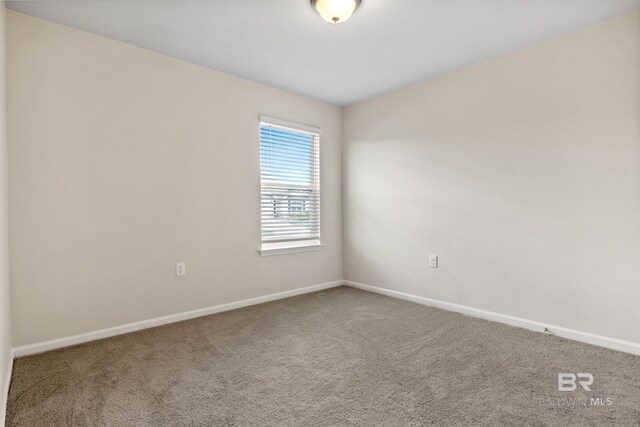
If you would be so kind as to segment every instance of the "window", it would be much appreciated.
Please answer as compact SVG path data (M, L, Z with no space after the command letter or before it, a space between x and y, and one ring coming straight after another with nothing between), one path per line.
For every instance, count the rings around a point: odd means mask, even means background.
M262 116L260 120L260 160L261 182L261 255L267 255L320 249L320 218L319 129Z

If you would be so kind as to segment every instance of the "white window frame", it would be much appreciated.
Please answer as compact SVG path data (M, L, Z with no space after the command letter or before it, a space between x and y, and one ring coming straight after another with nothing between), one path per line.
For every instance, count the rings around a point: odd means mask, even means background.
M258 129L263 125L268 125L276 127L310 134L317 138L317 144L312 144L312 149L318 150L311 157L316 160L311 164L311 173L317 177L317 181L309 185L303 185L291 183L287 183L283 188L302 188L309 189L317 193L318 207L318 238L306 240L295 240L280 242L266 242L262 240L262 210L260 210L261 236L260 240L261 242L259 252L261 256L267 256L321 250L324 246L321 241L321 209L322 205L321 200L320 179L320 143L321 131L319 128L262 115L261 114ZM261 200L263 192L262 189L264 182L260 176L260 194ZM265 181L270 185L275 184L270 181ZM262 146L261 141L259 135L259 146ZM261 162L262 156L260 156L260 171L261 169Z

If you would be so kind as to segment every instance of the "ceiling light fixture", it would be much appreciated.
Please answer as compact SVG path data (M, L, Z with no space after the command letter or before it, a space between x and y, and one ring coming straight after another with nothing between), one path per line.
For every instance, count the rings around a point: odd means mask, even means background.
M360 4L361 0L311 0L311 4L325 21L334 24L338 24L344 22L350 18L352 14Z

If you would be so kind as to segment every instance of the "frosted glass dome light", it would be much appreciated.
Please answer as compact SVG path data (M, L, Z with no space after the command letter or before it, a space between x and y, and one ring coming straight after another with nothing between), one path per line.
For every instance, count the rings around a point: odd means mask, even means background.
M360 0L311 0L311 4L325 21L334 24L339 24L349 19L353 13L360 4Z

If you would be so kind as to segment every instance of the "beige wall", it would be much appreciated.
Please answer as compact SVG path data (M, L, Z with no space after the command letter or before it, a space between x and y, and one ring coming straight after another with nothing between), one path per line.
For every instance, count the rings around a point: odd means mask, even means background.
M10 303L8 246L8 226L7 222L8 214L8 181L7 158L6 105L5 53L6 15L5 3L0 1L0 425L4 425L4 417L6 406L5 386L8 380L6 376L8 367L11 362L10 355L12 344L12 337Z
M341 109L250 82L121 43L9 11L8 20L8 48L11 253L15 345L22 345L331 281L342 279L341 204ZM321 145L323 251L260 258L258 115L262 114L320 127L323 132ZM187 262L187 277L175 278L175 261Z
M440 77L416 86L347 108L344 117L344 220L345 279L422 296L640 343L640 86L640 14L636 13L574 34ZM440 255L440 269L428 269L428 254Z

